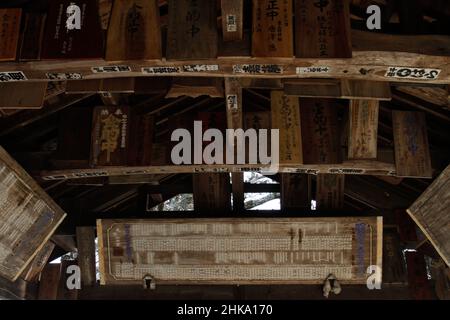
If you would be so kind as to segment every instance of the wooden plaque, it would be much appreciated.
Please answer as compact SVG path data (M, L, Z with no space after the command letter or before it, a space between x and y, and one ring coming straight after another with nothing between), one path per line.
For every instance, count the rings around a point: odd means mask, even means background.
M169 0L169 20L167 46L167 59L205 59L217 57L218 43L217 18L216 13L216 1L204 0Z
M271 95L272 129L279 129L279 141L280 163L283 164L303 164L302 147L302 136L298 98L285 96L283 91L272 91Z
M231 207L230 178L228 173L200 173L198 174L193 174L193 190L194 206L195 210L204 212L207 211L229 211Z
M38 60L40 59L41 55L42 42L44 34L45 24L46 18L46 14L36 13L26 13L24 19L24 27L20 50L20 57L19 57L21 61Z
M15 281L46 243L64 218L65 214L62 210L38 185L8 154L4 149L0 147L0 265L0 276Z
M307 210L311 209L310 182L310 176L306 174L284 173L281 176L281 209L303 209Z
M16 59L16 55L20 33L20 26L22 10L14 8L14 9L0 9L0 61L12 61Z
M154 134L155 121L153 115L137 115L133 114L131 118L130 136L128 156L128 166L147 166L151 165L152 149L153 140Z
M115 0L113 6L111 19L109 24L106 51L106 60L110 60L114 61L121 60L140 60L161 59L162 55L161 46L161 32L159 18L159 9L157 0Z
M433 245L449 267L450 265L450 179L450 165L444 171L416 201L407 211Z
M252 56L257 57L293 57L294 53L293 47L293 4L292 0L253 0Z
M127 165L129 144L130 118L130 111L128 106L99 106L94 109L93 122L91 149L91 166L123 166Z
M103 58L104 54L102 29L100 25L98 7L96 1L88 0L51 0L49 4L49 9L47 17L45 32L41 57L44 59L88 59ZM80 7L81 23L81 28L68 29L66 24L67 20L67 13L68 9L72 4Z
M320 99L300 98L300 105L302 132L303 152L304 164L333 164L340 163L339 151L339 133L337 119L337 107L331 99Z
M368 265L376 265L382 268L382 218L378 217L316 218L264 219L211 219L155 220L97 220L99 247L101 284L123 284L142 283L145 276L152 277L156 284L217 284L321 284L332 273L343 283L366 284Z
M45 94L46 95L48 83L46 82L21 82L17 83L0 83L0 109L39 109L43 107Z
M296 10L295 14L296 20L296 57L303 58L352 58L351 34L349 0L328 0L324 1L296 0L295 3Z
M379 112L379 102L372 100L351 100L350 103L349 138L348 145L348 159L376 159L377 157L378 120Z
M344 175L330 174L317 174L317 190L316 194L317 208L322 209L341 209L344 204L344 185L345 177Z
M244 0L221 0L222 24L222 32L224 41L238 41L243 40L243 31L244 9Z
M397 111L393 111L392 115L395 150L395 159L397 176L408 177L413 177L432 178L432 170L429 147L425 114L419 112Z

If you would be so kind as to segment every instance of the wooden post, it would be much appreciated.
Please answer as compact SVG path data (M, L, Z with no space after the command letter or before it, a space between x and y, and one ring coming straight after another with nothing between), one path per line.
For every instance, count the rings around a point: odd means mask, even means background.
M76 230L77 245L78 251L78 262L80 267L81 275L81 283L82 287L87 286L93 286L96 282L96 276L95 253L95 227L77 227Z

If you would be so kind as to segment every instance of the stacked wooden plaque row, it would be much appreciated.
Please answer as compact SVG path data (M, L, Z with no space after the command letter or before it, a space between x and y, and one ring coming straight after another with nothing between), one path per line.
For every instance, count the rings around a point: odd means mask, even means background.
M23 12L19 9L0 9L0 60L18 60L104 58L109 61L161 59L164 51L167 59L204 59L217 57L221 41L244 41L243 30L244 9L243 0L234 0L222 1L222 37L219 36L216 1L204 0L168 0L169 12L167 34L167 42L162 40L160 13L157 0L115 0L111 6L111 1L70 0L50 0L47 13ZM350 33L349 1L345 0L312 1L300 0L254 0L252 19L252 57L274 57L347 58L352 56Z

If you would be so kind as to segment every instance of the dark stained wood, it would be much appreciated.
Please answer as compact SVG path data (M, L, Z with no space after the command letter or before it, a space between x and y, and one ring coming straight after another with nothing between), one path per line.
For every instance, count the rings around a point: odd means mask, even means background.
M217 56L218 44L218 38L216 12L216 1L204 0L190 1L192 0L169 0L169 20L166 59L202 59L213 58Z
M81 277L81 287L89 286L93 286L96 282L96 275L95 246L95 228L91 227L77 227L76 230L77 243L78 255L78 262L80 267Z
M397 175L405 177L415 177L432 178L432 171L425 114L420 112L400 111L393 111L392 115L395 150L395 158Z
M20 33L20 26L21 22L22 10L14 8L12 9L0 9L0 61L12 61L16 59L17 47L19 39Z
M434 298L433 292L432 292L430 284L427 278L427 272L424 258L423 254L416 252L405 252L405 254L407 267L408 281L410 292L412 299L417 300L430 300Z
M126 165L129 147L130 125L130 110L128 106L120 106L116 107L110 106L99 106L94 109L91 148L91 166L109 166Z
M61 264L47 264L41 274L40 279L38 297L39 300L56 300L58 295L58 290L59 282L61 275Z
M199 174L193 174L193 188L194 206L195 210L217 212L225 212L231 210L230 176L229 178L229 174L223 173L203 173Z
M195 98L204 95L217 98L224 98L224 87L223 80L219 78L192 78L177 78L172 81L172 85L169 91L166 96L166 98L175 98L183 96L187 96Z
M239 41L243 39L243 31L244 9L244 0L221 0L222 24L222 32L224 41Z
M296 24L295 28L296 32L296 57L303 58L348 58L352 57L351 33L350 23L349 1L345 0L314 1L302 0L295 0L296 16Z
M316 199L317 203L316 207L320 209L338 209L343 208L344 202L344 187L345 177L344 175L324 174L318 174L317 177L317 182Z
M311 209L310 182L310 177L305 174L289 174L285 173L281 175L281 209Z
M379 101L363 100L350 100L349 121L348 157L348 159L377 159L378 122L379 114Z
M46 14L38 13L26 13L24 17L23 35L21 40L20 53L19 59L22 61L39 60L41 55L42 43L44 32L46 18Z
M302 130L303 152L303 156L304 164L332 164L340 163L339 134L337 118L337 109L333 100L329 99L300 98L300 113Z
M294 53L293 36L293 0L278 0L274 1L266 0L253 0L253 15L252 38L252 56L257 57L293 57Z
M112 61L123 60L140 60L159 59L162 57L161 40L161 32L159 18L159 9L157 0L135 0L131 1L125 0L116 0L113 5L111 17L108 30L108 35L106 49L106 60Z
M103 37L100 25L98 9L96 2L88 0L79 0L74 3L81 8L82 22L81 29L67 30L65 21L67 20L66 16L67 8L75 1L71 0L51 0L49 3L49 8L48 12L41 56L42 59L74 59L103 58L104 53L103 46Z

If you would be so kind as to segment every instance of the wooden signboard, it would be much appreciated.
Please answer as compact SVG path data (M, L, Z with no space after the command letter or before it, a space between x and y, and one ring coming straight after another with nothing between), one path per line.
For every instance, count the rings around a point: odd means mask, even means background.
M100 25L98 9L96 1L86 0L50 0L43 43L41 59L88 59L103 58L104 53L103 42L103 36ZM74 22L68 19L68 12L82 15L80 29L75 27L69 29L66 22ZM73 4L80 8L79 12L71 10Z
M377 157L378 120L379 112L379 102L372 100L351 100L350 103L349 136L348 145L348 159L376 159Z
M20 34L20 26L22 11L21 9L0 9L0 61L12 61L16 59L17 48Z
M449 267L450 265L450 179L450 165L444 171L428 188L407 211L433 245Z
M159 9L157 0L115 0L113 6L111 19L109 24L106 51L106 60L118 61L123 60L140 60L161 59L162 55L161 44L161 32L159 18Z
M304 209L308 210L311 209L310 184L310 177L306 174L298 174L283 173L281 176L281 209Z
M295 0L296 33L296 57L303 58L352 58L351 34L349 0L329 0L325 1Z
M17 83L0 83L0 109L39 109L43 107L44 102L44 98L46 94L47 90L47 82L21 82Z
M205 59L217 57L218 43L218 38L216 8L216 1L204 0L169 0L169 18L167 48L167 59Z
M293 4L292 0L253 0L252 56L257 57L293 57L294 53L293 46Z
M46 243L64 218L65 214L58 206L38 185L8 154L4 149L0 147L0 235L0 276L15 281Z
M316 193L317 209L341 209L344 204L344 185L345 177L344 175L330 174L317 174L317 188Z
M341 283L366 284L368 265L376 265L382 268L382 217L370 217L316 218L260 219L118 220L97 220L97 227L99 246L101 285L143 283L143 278L147 276L152 277L156 284L211 284L215 285L246 284L321 284L330 274L334 274Z
M118 166L127 164L129 142L130 120L130 111L128 106L99 106L94 109L91 148L91 166Z
M283 91L271 91L271 104L272 126L273 129L279 129L279 136L280 164L299 164L303 163L302 148L302 136L299 105L298 98L285 96Z
M222 24L222 32L224 41L238 41L243 40L243 31L244 9L244 0L221 0Z
M337 118L337 108L332 99L322 99L300 98L300 106L302 133L303 151L303 159L305 164L335 164L340 163L339 134Z
M131 120L130 133L129 147L128 156L128 166L146 166L151 165L152 149L153 140L155 123L154 117L150 115L138 115L132 114Z
M432 176L432 170L429 147L425 114L419 112L397 111L392 112L393 129L395 148L395 159L397 176L431 178Z
M20 60L23 61L35 60L39 60L41 55L42 42L44 34L45 24L46 18L46 14L38 13L25 13L24 21L23 34L20 49Z
M199 211L206 212L220 212L229 211L231 207L230 178L228 173L200 173L198 174L193 174L193 188L194 208Z

